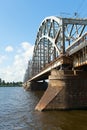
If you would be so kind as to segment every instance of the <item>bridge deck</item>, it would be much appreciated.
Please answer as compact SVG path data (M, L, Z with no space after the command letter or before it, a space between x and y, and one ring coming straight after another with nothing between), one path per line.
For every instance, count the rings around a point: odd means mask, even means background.
M29 82L35 80L49 79L48 78L48 77L50 73L50 72L52 69L60 67L62 64L67 64L72 65L72 59L69 57L63 55L59 57L54 61L47 65L46 66L45 68L41 70L38 74L34 76L30 79L28 80Z

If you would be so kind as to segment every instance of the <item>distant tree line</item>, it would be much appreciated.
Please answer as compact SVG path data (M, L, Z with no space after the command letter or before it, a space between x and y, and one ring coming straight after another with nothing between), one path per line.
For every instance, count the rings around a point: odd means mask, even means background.
M22 86L22 82L13 82L15 81L11 82L5 82L5 80L2 80L0 77L0 87L17 87L17 86L21 87Z

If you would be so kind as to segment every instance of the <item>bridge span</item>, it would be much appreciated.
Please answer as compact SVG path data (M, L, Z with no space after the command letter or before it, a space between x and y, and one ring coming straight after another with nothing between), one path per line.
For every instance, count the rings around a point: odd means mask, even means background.
M75 18L62 18L51 16L53 17L48 17L43 20L38 30L34 48L32 59L32 61L29 61L27 70L24 77L24 81L23 85L26 90L34 88L38 89L38 87L45 88L47 85L45 82L39 82L39 81L47 79L49 80L48 84L48 86L43 96L40 101L37 105L35 109L37 110L56 109L86 109L87 107L87 19Z

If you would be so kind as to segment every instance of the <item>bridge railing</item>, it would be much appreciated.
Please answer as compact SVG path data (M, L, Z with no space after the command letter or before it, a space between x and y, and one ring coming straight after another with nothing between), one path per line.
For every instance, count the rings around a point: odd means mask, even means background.
M71 55L79 50L84 47L87 46L87 33L84 34L84 35L80 37L75 41L67 48L66 49L66 53L69 53L67 54Z

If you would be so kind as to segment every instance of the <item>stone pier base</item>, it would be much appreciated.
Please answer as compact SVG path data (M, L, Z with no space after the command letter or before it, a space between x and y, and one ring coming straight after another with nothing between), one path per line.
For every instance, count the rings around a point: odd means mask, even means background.
M46 90L48 86L48 83L44 81L40 82L34 81L30 82L28 82L26 83L24 88L27 90L33 90L31 91L42 90Z
M87 107L87 72L79 71L69 71L59 70L59 71L55 69L51 71L51 75L49 77L49 82L48 87L41 99L37 105L35 109L40 111L45 110L62 109L60 110L71 109L86 109Z

